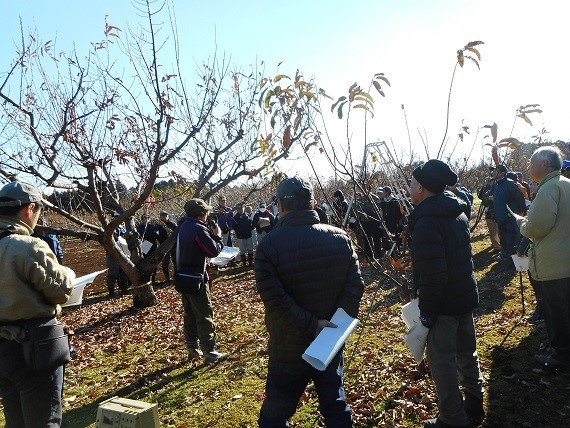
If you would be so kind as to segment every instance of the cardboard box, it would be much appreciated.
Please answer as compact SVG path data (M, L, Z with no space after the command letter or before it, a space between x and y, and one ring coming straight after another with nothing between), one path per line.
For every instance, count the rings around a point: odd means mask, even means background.
M117 397L113 397L100 403L97 414L96 427L99 428L155 428L160 427L157 404L148 403L141 401Z

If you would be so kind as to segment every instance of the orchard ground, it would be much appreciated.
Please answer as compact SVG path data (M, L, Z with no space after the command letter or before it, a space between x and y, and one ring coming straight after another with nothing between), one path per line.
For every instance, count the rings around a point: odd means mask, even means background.
M159 305L139 310L132 308L132 295L108 300L104 273L86 288L82 306L64 310L60 320L76 331L72 342L78 354L66 368L64 390L64 427L76 428L94 426L99 403L113 395L158 403L160 421L163 427L255 427L263 397L267 363L267 335L263 322L263 306L256 291L253 271L240 268L223 268L215 275L212 290L220 349L230 355L228 360L215 365L206 365L200 360L188 362L183 340L181 296L170 285L156 287ZM531 325L526 321L534 309L534 297L526 275L522 275L525 309L522 313L520 278L517 274L509 274L501 263L494 260L483 222L473 233L472 242L481 303L475 313L479 355L485 382L486 427L570 427L570 370L546 370L535 362L537 355L548 352L548 343L544 325ZM406 328L400 318L398 293L391 283L383 279L363 260L361 264L366 287L360 313L361 325L347 342L345 383L348 401L354 413L355 427L422 427L421 420L437 415L436 394L429 374L415 364L402 340ZM65 263L81 275L105 268L103 251L97 243L63 239ZM320 427L325 426L318 415L316 393L309 385L291 422L292 427ZM157 280L162 280L160 265Z

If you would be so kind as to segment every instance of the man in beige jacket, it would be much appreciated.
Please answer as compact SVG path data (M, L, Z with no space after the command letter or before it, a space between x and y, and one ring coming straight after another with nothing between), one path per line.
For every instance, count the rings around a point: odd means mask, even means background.
M43 240L31 236L43 209L42 195L38 188L25 183L11 182L0 189L0 289L0 396L2 401L6 426L21 427L60 427L62 418L61 397L63 378L63 366L41 370L32 370L25 361L23 344L27 339L27 330L33 327L56 324L56 317L61 311L60 304L65 303L71 295L75 274L68 268L59 264L55 255Z
M539 282L543 292L544 316L546 327L552 350L551 355L543 355L538 358L539 363L554 367L570 366L570 266L568 255L570 248L570 180L561 176L562 156L558 148L551 146L545 146L536 150L531 158L529 170L532 180L539 184L538 190L526 217L521 217L517 219L522 234L532 240L529 256L530 258L529 269L533 278Z

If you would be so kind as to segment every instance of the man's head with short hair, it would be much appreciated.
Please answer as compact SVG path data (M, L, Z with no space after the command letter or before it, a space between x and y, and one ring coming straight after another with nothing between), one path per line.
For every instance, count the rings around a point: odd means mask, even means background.
M383 192L388 195L391 195L392 193L392 188L389 186L384 186L383 188Z
M188 217L197 218L204 215L207 215L208 212L212 210L212 207L203 200L198 198L193 198L186 202L184 209L185 212Z
M544 146L535 150L530 160L529 170L532 180L539 182L549 173L556 170L560 171L562 167L562 156L561 152L557 147L551 146Z
M494 178L497 180L499 180L505 177L508 172L508 168L503 164L501 164L494 168Z
M17 217L26 223L33 229L36 225L44 205L42 201L42 195L40 189L30 184L16 181L4 185L0 190L0 215L11 217Z
M313 190L311 184L305 180L297 176L285 179L279 185L277 189L276 196L281 203L286 212L293 211L311 210L313 207Z

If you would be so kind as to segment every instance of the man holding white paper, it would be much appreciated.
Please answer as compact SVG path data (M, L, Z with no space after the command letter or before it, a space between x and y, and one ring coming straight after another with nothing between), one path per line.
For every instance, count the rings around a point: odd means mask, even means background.
M522 234L532 240L532 245L529 251L529 267L531 275L538 282L542 292L542 308L547 332L552 350L549 355L541 355L538 359L539 363L553 367L570 367L570 263L568 263L568 251L570 247L570 180L561 176L562 158L560 150L552 146L545 146L536 150L530 160L530 174L533 181L539 183L538 190L526 217L515 217Z
M411 252L413 268L413 296L419 298L420 321L429 331L427 339L427 355L432 376L437 390L439 414L437 418L424 421L424 427L469 427L478 425L484 417L482 379L476 349L476 338L472 311L478 306L478 292L473 267L468 220L465 214L465 203L450 192L444 192L446 187L455 185L458 178L448 165L440 160L433 159L412 171L411 198L415 208L409 219L409 231L411 235ZM464 390L465 398L460 392L459 379Z
M317 213L313 209L313 193L311 184L298 177L285 179L278 187L276 195L280 218L276 228L268 234L258 246L255 267L257 289L265 307L265 323L270 336L268 345L269 363L265 395L259 418L259 427L287 427L289 418L294 415L300 398L309 382L313 380L319 399L319 409L324 418L327 427L352 427L351 411L346 403L343 385L343 363L342 346L323 371L316 369L302 359L303 353L323 328L337 326L329 321L340 307L351 318L357 317L364 286L355 252L348 236L343 230L320 223Z

